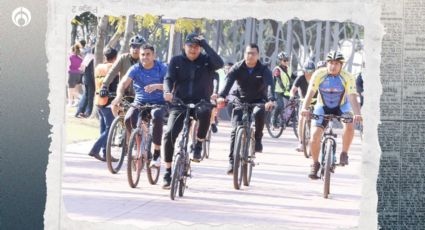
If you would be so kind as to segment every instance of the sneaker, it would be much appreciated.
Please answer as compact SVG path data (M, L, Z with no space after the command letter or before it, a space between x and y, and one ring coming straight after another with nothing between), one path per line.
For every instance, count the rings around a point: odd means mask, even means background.
M200 161L202 157L201 153L202 151L202 142L198 141L197 142L195 145L193 153L193 157L192 161L196 162L200 162Z
M155 167L159 168L161 165L161 157L157 157L157 159L154 158L150 163L150 167Z
M217 133L218 129L216 124L211 124L211 130L213 133Z
M233 161L229 161L229 165L227 170L227 174L230 175L234 174L233 173Z
M256 139L255 142L255 152L259 152L261 153L263 149L262 142L261 144L261 139Z
M162 188L165 189L170 189L171 183L171 174L170 172L166 172L163 179L163 183Z
M311 166L311 171L309 175L308 175L310 179L319 179L319 176L317 174L320 168L320 163L318 162L314 162Z
M295 150L298 152L303 152L304 150L303 149L303 145L301 144L299 144L298 148L297 146Z
M348 165L348 156L347 152L341 152L340 157L339 165L342 166Z

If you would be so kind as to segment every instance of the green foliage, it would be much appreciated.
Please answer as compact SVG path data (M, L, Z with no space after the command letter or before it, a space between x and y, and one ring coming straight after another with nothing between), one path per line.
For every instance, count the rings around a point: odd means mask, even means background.
M175 29L178 32L185 34L193 32L197 29L200 30L202 30L204 24L202 19L197 19L181 18L183 19L178 19L176 20Z

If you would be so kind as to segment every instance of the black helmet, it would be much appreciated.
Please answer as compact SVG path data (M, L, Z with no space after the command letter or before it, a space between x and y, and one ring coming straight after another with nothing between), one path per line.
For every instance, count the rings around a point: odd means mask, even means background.
M332 51L329 52L326 58L326 61L334 61L332 60L343 62L345 61L344 57L341 52L332 50Z
M277 56L279 60L289 60L289 57L287 53L285 52L280 52Z
M315 66L314 62L310 60L311 61L306 62L303 67L305 68L303 69L307 72L313 72L315 70Z
M140 45L140 46L146 43L145 39L141 36L140 35L137 35L133 36L130 40L130 45Z

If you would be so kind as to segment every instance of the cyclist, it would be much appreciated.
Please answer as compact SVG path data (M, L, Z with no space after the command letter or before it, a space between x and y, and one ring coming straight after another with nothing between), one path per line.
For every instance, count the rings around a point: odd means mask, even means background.
M223 61L219 55L210 47L202 35L195 33L191 33L185 38L184 51L181 55L174 56L171 60L168 68L168 72L164 82L164 96L165 100L171 102L174 95L179 98L185 103L198 103L202 100L215 100L213 92L213 80L215 71L223 67ZM164 151L166 167L166 172L164 176L164 180L163 189L169 189L171 182L171 167L174 150L174 146L176 139L183 127L184 115L185 110L178 108L171 108L167 124L167 129L164 135ZM199 120L199 126L197 134L197 139L193 153L193 161L199 162L201 158L202 144L206 136L210 124L211 108L203 107L195 109L192 114ZM201 53L203 47L206 54Z
M293 73L292 75L289 65L289 55L285 52L280 52L277 56L279 60L279 65L274 68L273 70L274 88L277 105L272 113L272 124L277 127L277 118L286 104L290 96L290 90L292 79L295 79L296 77Z
M140 35L136 35L130 39L130 52L128 53L121 54L108 73L103 83L103 85L99 95L102 97L108 96L108 86L117 76L119 73L119 81L124 77L130 67L139 62L140 48L144 43L146 43L144 38ZM129 87L126 95L134 95L133 88Z
M132 84L135 92L135 99L134 103L139 105L148 104L164 104L163 91L163 82L167 71L167 67L162 62L155 60L156 56L154 47L148 43L141 46L140 53L140 62L130 67L127 74L121 80L117 89L117 95L112 103L115 114L119 109L119 104L123 97L126 89ZM161 162L160 159L160 152L162 133L164 112L164 108L155 108L150 111L153 125L152 141L154 145L154 151L152 165L159 167ZM138 116L141 111L135 107L130 107L125 116L124 120L128 137L133 127L136 128Z
M300 96L301 99L304 99L307 93L308 86L312 75L315 70L315 66L314 62L310 61L308 61L308 62L304 64L304 68L303 75L298 76L294 82L290 92L290 98L292 99L296 96L297 92ZM302 130L304 118L300 115L298 118L298 129L299 137L300 143L301 141L301 134ZM300 144L296 149L296 150L302 152L303 150L301 142ZM313 97L312 104L314 104L316 99L317 94Z
M320 68L314 73L310 82L306 98L303 103L302 116L310 116L310 112L308 108L315 93L318 91L318 101L315 106L313 113L321 115L330 114L340 115L354 112L354 123L362 122L362 118L360 112L360 108L357 99L355 83L354 78L347 72L342 69L344 58L342 54L338 51L330 51L326 59L327 63L326 68ZM309 176L312 179L318 179L317 173L320 168L319 157L321 137L327 124L322 116L317 120L312 120L311 134L312 133L310 146L313 162ZM348 151L354 135L354 127L353 123L344 123L342 147L339 164L343 166L348 164Z
M211 114L210 123L212 124L210 125L212 133L217 133L218 129L217 127L218 121L218 114L221 108L217 107L216 107L212 109ZM214 75L214 88L212 98L217 98L219 85L220 81L219 73L215 72Z
M96 95L94 99L94 104L99 108L100 131L101 135L98 139L94 144L88 155L93 157L99 160L104 161L106 154L106 146L107 138L111 124L114 118L110 106L111 100L107 98L100 98L98 95L98 91L100 90L102 82L110 68L111 68L117 56L117 51L112 48L108 48L104 51L104 55L106 58L106 63L99 64L95 69L94 76L95 74L95 85ZM110 90L116 89L117 83L119 82L115 81L110 85ZM99 155L99 153L102 148L103 159ZM117 161L114 158L113 161Z
M267 102L265 108L268 112L274 105L275 98L274 97L273 80L271 72L268 67L259 61L259 47L255 44L249 44L245 49L244 56L244 60L237 63L232 67L226 78L226 83L224 88L219 94L218 104L224 103L224 98L228 95L230 90L235 82L237 83L237 92L235 100L248 103L258 103ZM255 152L262 152L263 147L261 142L263 134L263 130L265 121L265 110L257 106L252 111L255 118ZM233 173L233 154L236 131L237 126L242 120L243 112L239 107L234 107L232 115L232 124L233 128L231 134L231 140L229 158L229 167L227 171L228 175Z
M362 108L364 101L364 94L363 96L364 91L363 84L363 80L362 73L359 73L356 79L356 86L357 92L360 98L360 105Z

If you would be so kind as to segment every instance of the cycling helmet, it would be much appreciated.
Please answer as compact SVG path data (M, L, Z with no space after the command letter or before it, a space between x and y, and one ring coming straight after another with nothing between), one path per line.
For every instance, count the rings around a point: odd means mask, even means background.
M344 57L341 52L332 50L332 51L329 52L326 58L326 61L334 61L332 60L343 62L345 61Z
M315 66L314 62L310 60L311 61L306 62L303 67L305 68L303 69L307 72L311 72L310 73L314 71L315 70Z
M133 36L130 40L130 45L140 45L140 46L146 43L145 39L141 36L140 35L137 35Z
M289 58L288 54L285 52L280 52L277 56L279 60L288 60Z

